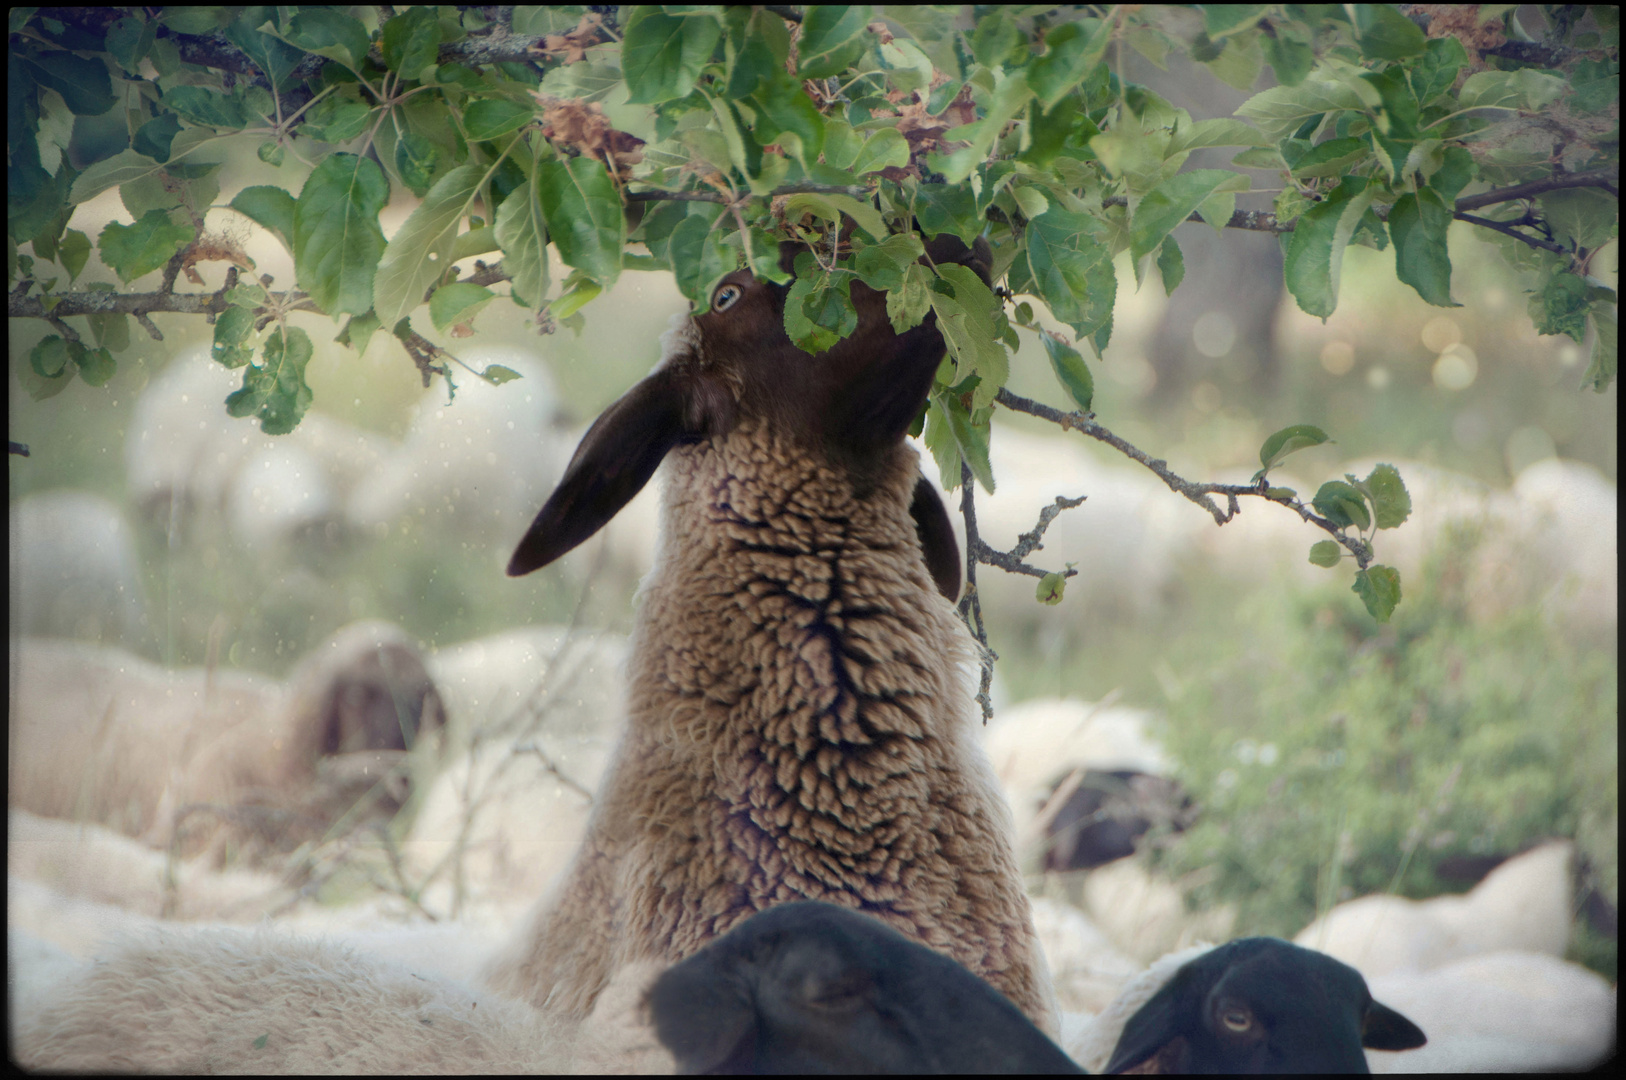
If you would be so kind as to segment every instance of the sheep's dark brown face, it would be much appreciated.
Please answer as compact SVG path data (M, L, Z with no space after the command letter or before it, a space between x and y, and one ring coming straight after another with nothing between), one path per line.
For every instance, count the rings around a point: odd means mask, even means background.
M556 489L518 546L507 571L516 577L546 565L591 536L643 487L668 451L677 445L724 437L748 419L853 476L855 491L864 488L873 465L895 450L924 403L945 347L933 317L899 335L886 317L886 295L856 281L849 287L858 322L855 330L824 353L810 354L795 347L784 330L784 305L790 290L739 271L724 278L713 290L706 310L678 320L663 338L663 359L655 370L603 413L584 437ZM912 507L934 577L943 593L953 598L958 589L957 554L940 500L922 479ZM967 265L987 282L992 254L984 239L970 246L946 233L925 245L931 263ZM790 266L801 246L781 245L781 267Z
M795 347L784 330L784 306L791 288L757 280L746 270L725 276L713 290L706 310L694 314L689 332L680 327L667 339L668 353L662 366L695 381L687 390L699 406L692 418L700 436L725 434L742 416L764 419L778 433L845 460L897 443L920 410L945 347L932 315L902 334L894 333L886 312L886 294L854 280L849 293L857 315L857 329L823 353L809 354ZM933 263L958 263L974 267L986 280L991 256L985 240L970 247L946 233L926 246ZM789 270L804 246L787 242L781 248L781 266Z

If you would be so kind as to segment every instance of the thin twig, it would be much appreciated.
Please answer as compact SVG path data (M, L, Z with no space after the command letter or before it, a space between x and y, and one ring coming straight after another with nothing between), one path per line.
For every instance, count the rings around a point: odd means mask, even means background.
M994 663L998 660L998 656L989 646L976 583L976 570L979 544L984 547L977 530L972 474L969 465L962 459L961 507L967 530L966 586L958 607L958 612L977 644L980 654L980 670L979 691L975 698L981 707L984 726L991 719L993 713L990 694Z
M1517 231L1508 224L1457 211L1453 216L1457 219L1496 231L1536 248L1560 254L1570 254L1569 250L1557 243L1528 235Z

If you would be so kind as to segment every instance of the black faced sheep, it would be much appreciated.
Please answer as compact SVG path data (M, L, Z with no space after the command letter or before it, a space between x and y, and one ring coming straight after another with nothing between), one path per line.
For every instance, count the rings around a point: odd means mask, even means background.
M1374 1000L1359 972L1329 957L1274 938L1244 938L1216 948L1200 947L1167 956L1127 985L1117 1000L1093 1022L1088 1039L1071 1041L1069 1048L1082 1063L1109 1072L1203 1073L1368 1073L1363 1047L1395 1051L1424 1045L1424 1033L1408 1019Z
M685 1073L1076 1073L1082 1071L1006 998L952 959L919 945L871 917L820 901L786 903L755 915L661 975L649 990L648 1003L655 1031Z
M723 278L705 311L669 330L663 362L594 423L509 564L512 575L543 567L599 530L667 462L661 555L643 590L629 667L629 724L597 797L583 850L514 956L491 974L494 986L579 1021L618 967L640 960L676 963L757 911L794 899L820 899L864 909L911 938L951 956L1003 992L1041 1026L1053 1024L1051 994L1009 837L1009 816L975 738L963 672L970 643L947 598L958 593L960 569L947 515L903 437L924 402L945 347L933 317L899 335L889 325L885 295L854 282L857 330L817 357L794 348L783 330L788 290L740 271ZM989 248L941 236L928 247L932 263L988 275Z

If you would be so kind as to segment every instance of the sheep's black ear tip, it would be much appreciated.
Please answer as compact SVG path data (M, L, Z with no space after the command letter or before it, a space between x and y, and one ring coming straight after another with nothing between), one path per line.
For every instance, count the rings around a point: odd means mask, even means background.
M539 567L522 549L514 553L506 569L507 576L514 577L519 577L527 575Z

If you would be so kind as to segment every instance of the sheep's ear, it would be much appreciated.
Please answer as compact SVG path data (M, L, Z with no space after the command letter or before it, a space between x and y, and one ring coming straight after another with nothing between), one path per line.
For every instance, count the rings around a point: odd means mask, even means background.
M940 592L952 602L957 600L961 586L960 554L947 511L940 497L924 476L919 476L910 509L922 547L928 569Z
M704 395L685 392L687 381L671 369L662 369L645 378L607 409L588 430L569 463L560 482L527 531L506 568L509 576L525 575L559 558L599 530L643 488L666 454L678 441L703 433L707 425Z
M1124 1026L1117 1044L1104 1071L1108 1073L1124 1073L1155 1058L1160 1059L1158 1068L1150 1071L1188 1071L1184 1069L1162 1067L1167 1058L1184 1059L1185 1044L1180 1017L1180 999L1175 980L1163 987L1138 1010Z
M653 983L646 1000L659 1038L675 1058L681 1074L747 1074L755 1071L753 1066L757 1048L757 1020L755 1010L734 985L715 965L708 964L696 972L679 965Z
M1400 1013L1373 1000L1367 1008L1362 1024L1362 1045L1367 1048L1388 1051L1401 1051L1417 1048L1427 1044L1426 1036L1420 1028Z

